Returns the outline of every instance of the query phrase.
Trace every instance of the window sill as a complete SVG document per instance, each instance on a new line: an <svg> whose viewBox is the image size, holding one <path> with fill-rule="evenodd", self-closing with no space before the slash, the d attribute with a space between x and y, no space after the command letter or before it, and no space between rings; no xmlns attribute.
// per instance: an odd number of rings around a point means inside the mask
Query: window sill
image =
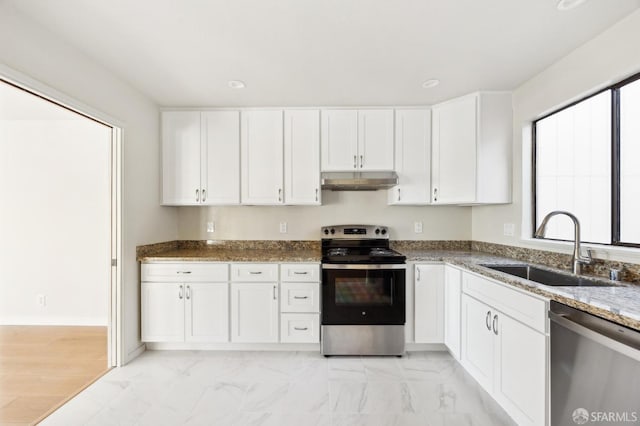
<svg viewBox="0 0 640 426"><path fill-rule="evenodd" d="M586 243L582 243L581 246L583 253L588 249L592 250L592 256L598 259L631 263L640 264L640 248L623 247ZM573 242L557 241L536 239L529 237L521 237L520 241L522 246L533 249L544 250L569 254L573 253Z"/></svg>

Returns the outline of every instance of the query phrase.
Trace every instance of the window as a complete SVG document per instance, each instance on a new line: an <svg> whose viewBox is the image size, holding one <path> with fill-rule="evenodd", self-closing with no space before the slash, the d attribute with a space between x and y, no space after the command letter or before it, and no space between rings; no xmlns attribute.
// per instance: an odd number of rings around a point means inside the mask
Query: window
<svg viewBox="0 0 640 426"><path fill-rule="evenodd" d="M534 224L537 229L546 214L554 210L567 210L580 219L583 241L600 244L640 246L640 136L640 74L548 115L534 122ZM565 216L558 216L548 223L545 239L573 240L573 223Z"/></svg>

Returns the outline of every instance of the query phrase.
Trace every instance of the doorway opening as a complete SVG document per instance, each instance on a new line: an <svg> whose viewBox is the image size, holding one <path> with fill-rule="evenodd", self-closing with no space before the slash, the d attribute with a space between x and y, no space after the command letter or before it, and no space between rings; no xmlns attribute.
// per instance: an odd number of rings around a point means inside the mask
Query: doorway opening
<svg viewBox="0 0 640 426"><path fill-rule="evenodd" d="M35 423L46 416L120 362L119 321L121 214L121 128L104 120L53 99L42 87L36 89L0 75L0 233L2 241L0 245L0 423Z"/></svg>

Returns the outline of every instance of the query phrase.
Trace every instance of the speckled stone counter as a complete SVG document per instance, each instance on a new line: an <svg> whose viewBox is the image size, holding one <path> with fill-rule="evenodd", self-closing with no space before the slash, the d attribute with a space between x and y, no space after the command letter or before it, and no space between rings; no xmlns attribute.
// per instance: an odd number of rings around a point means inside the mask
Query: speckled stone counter
<svg viewBox="0 0 640 426"><path fill-rule="evenodd" d="M321 262L320 242L312 241L175 241L137 247L137 260L141 262L169 262L173 261L228 262Z"/></svg>
<svg viewBox="0 0 640 426"><path fill-rule="evenodd" d="M628 283L611 282L612 287L594 287L548 286L487 268L481 264L516 264L524 261L476 251L407 250L403 252L411 262L444 262L463 267L468 270L527 291L576 308L640 331L640 286ZM542 269L555 270L546 266L537 264Z"/></svg>

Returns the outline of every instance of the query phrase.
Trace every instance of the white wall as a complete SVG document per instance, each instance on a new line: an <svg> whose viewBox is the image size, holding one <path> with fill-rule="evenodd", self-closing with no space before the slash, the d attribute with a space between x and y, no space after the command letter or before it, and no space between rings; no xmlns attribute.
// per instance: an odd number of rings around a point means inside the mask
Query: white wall
<svg viewBox="0 0 640 426"><path fill-rule="evenodd" d="M323 206L243 206L202 208L198 207L179 207L179 225L180 239L270 239L319 240L321 226L339 224L377 224L390 226L390 234L393 239L416 240L469 240L471 235L471 207L423 206L387 206L387 191L382 190L373 192L342 192L322 191ZM206 221L215 221L216 231L213 235L206 232ZM282 220L288 223L288 230L286 234L279 233L279 224ZM423 223L423 233L414 233L414 224L417 220Z"/></svg>
<svg viewBox="0 0 640 426"><path fill-rule="evenodd" d="M107 325L110 275L110 158L111 128L85 118L61 120L5 120L0 116L0 222L0 324L6 325ZM50 108L58 108L32 95L20 93L38 103L47 103ZM8 101L0 87L0 104ZM38 296L45 298L44 306L39 305ZM66 110L66 115L76 115Z"/></svg>
<svg viewBox="0 0 640 426"><path fill-rule="evenodd" d="M0 59L3 64L89 106L121 121L124 127L123 216L123 335L125 359L139 347L139 290L138 265L135 259L135 245L175 239L177 234L175 209L160 207L159 186L160 179L159 112L157 105L89 58L23 16L7 3L0 2Z"/></svg>
<svg viewBox="0 0 640 426"><path fill-rule="evenodd" d="M563 252L571 252L570 244L564 243L533 242L521 237L521 233L529 237L531 230L529 218L530 142L528 125L535 119L546 113L632 74L640 71L640 50L637 45L640 38L640 11L636 11L598 36L577 49L515 90L513 94L514 119L513 180L513 205L473 207L473 240L545 249ZM597 252L598 257L623 260L628 260L637 256L633 251L615 250L604 250L600 248ZM503 236L503 223L513 223L516 227L515 237ZM523 193L523 178L526 192Z"/></svg>

